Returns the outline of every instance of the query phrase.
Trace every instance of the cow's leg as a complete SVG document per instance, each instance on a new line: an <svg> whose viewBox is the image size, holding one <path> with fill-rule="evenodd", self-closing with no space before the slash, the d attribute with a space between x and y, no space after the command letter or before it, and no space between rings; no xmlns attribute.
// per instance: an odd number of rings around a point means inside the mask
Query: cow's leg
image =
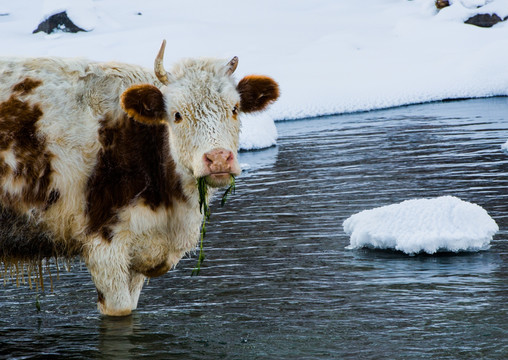
<svg viewBox="0 0 508 360"><path fill-rule="evenodd" d="M142 274L131 270L131 273L129 289L131 298L131 309L134 310L137 308L138 300L146 277Z"/></svg>
<svg viewBox="0 0 508 360"><path fill-rule="evenodd" d="M125 316L130 314L132 309L132 303L130 290L131 276L129 269L129 246L130 242L126 239L116 236L110 241L105 240L101 237L95 238L92 241L88 242L84 252L85 261L97 289L98 295L98 308L101 314L113 316Z"/></svg>

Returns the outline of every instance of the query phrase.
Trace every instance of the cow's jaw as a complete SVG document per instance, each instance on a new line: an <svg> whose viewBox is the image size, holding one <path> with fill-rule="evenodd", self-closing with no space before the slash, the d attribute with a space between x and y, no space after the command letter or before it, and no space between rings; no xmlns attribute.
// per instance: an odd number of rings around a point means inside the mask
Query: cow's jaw
<svg viewBox="0 0 508 360"><path fill-rule="evenodd" d="M232 178L233 177L237 176L229 173L220 173L216 174L212 174L205 177L206 184L212 187L214 187L218 188L227 186L227 185L231 184Z"/></svg>

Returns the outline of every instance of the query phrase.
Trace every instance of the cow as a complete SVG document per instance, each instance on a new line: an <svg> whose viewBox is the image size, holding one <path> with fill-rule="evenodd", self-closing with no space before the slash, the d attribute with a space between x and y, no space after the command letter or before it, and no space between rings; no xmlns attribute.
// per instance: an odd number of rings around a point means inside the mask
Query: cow
<svg viewBox="0 0 508 360"><path fill-rule="evenodd" d="M197 179L204 178L209 188L209 198L218 188L230 185L231 177L241 173L237 155L239 145L240 115L264 110L279 97L279 85L270 77L249 74L238 82L232 76L238 64L237 56L230 61L211 58L185 59L177 62L168 73L162 65L166 44L164 40L151 71L131 64L94 62L86 59L44 58L5 58L0 60L0 258L4 263L25 262L52 257L82 257L89 271L98 293L97 307L101 314L113 316L127 316L136 308L145 279L162 275L175 266L184 255L197 247L203 216L200 212Z"/></svg>

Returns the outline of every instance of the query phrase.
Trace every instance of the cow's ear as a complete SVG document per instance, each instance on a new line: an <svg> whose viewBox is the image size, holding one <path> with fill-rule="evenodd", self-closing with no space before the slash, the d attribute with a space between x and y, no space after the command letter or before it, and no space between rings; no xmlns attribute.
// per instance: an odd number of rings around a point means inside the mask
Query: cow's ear
<svg viewBox="0 0 508 360"><path fill-rule="evenodd" d="M167 117L166 112L164 98L160 90L155 86L148 84L144 84L140 85L134 85L125 90L121 97L121 104L126 113L137 121L149 124L157 124L165 121Z"/></svg>
<svg viewBox="0 0 508 360"><path fill-rule="evenodd" d="M270 77L254 75L250 75L245 77L238 83L237 88L241 99L240 106L240 110L245 113L256 112L264 109L279 97L279 85L272 79Z"/></svg>

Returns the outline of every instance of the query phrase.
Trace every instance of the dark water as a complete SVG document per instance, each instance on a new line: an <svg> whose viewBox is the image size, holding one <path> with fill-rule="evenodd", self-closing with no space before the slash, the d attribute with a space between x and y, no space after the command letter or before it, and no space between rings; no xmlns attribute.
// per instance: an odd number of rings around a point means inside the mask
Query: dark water
<svg viewBox="0 0 508 360"><path fill-rule="evenodd" d="M508 156L499 149L508 138L508 97L456 102L428 104L366 113L278 123L279 141L277 148L242 154L241 162L251 167L237 183L237 192L223 210L214 203L206 241L206 259L199 277L189 277L197 257L183 260L175 270L160 278L152 279L142 292L138 309L132 317L116 319L98 316L95 308L96 292L85 268L75 264L72 272L62 274L54 292L41 295L41 312L36 311L34 291L9 285L0 289L0 358L44 358L51 356L66 358L173 359L508 359ZM342 222L351 215L362 210L418 197L432 197L448 194L483 206L501 227L490 250L478 253L410 257L397 252L364 250L354 251L346 250L349 240L342 230Z"/></svg>

